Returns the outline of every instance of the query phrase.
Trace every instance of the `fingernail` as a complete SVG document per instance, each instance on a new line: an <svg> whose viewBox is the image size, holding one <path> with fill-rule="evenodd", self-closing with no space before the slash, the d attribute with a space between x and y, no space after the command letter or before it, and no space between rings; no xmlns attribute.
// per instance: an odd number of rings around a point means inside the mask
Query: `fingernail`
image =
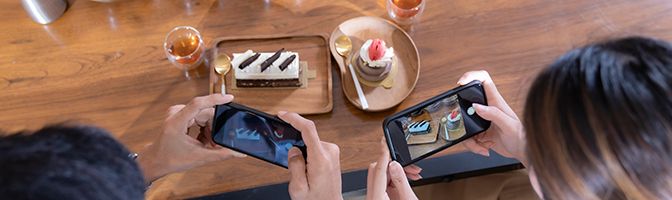
<svg viewBox="0 0 672 200"><path fill-rule="evenodd" d="M278 111L278 114L279 116L284 115L288 112L284 111Z"/></svg>
<svg viewBox="0 0 672 200"><path fill-rule="evenodd" d="M473 107L477 110L479 110L483 111L487 110L487 107L483 105L477 103L473 103L472 106Z"/></svg>
<svg viewBox="0 0 672 200"><path fill-rule="evenodd" d="M485 151L481 151L481 154L487 157L489 157L490 153L489 155L489 150L483 150Z"/></svg>
<svg viewBox="0 0 672 200"><path fill-rule="evenodd" d="M393 161L389 163L388 166L389 169L391 174L395 174L398 173L399 168L401 168L400 164L398 162L394 161Z"/></svg>
<svg viewBox="0 0 672 200"><path fill-rule="evenodd" d="M289 159L293 159L292 158L301 154L301 152L297 147L293 147L289 150L288 155Z"/></svg>
<svg viewBox="0 0 672 200"><path fill-rule="evenodd" d="M231 150L232 153L231 154L235 157L241 158L248 157L246 156L248 155L244 154Z"/></svg>
<svg viewBox="0 0 672 200"><path fill-rule="evenodd" d="M219 100L231 99L233 99L233 96L232 95L226 94L216 93L218 94L214 94L214 98L215 97Z"/></svg>

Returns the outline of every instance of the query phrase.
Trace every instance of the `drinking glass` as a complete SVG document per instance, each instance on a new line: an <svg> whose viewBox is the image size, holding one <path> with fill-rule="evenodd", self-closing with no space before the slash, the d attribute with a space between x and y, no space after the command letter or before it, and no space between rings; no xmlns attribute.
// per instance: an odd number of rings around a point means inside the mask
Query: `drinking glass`
<svg viewBox="0 0 672 200"><path fill-rule="evenodd" d="M188 26L178 26L171 30L167 35L164 42L164 48L167 58L178 68L184 71L185 79L190 80L189 71L195 69L203 63L205 50L204 43L201 34L195 28Z"/></svg>
<svg viewBox="0 0 672 200"><path fill-rule="evenodd" d="M409 25L417 20L424 10L426 0L387 0L387 7L388 15L397 23L401 25Z"/></svg>

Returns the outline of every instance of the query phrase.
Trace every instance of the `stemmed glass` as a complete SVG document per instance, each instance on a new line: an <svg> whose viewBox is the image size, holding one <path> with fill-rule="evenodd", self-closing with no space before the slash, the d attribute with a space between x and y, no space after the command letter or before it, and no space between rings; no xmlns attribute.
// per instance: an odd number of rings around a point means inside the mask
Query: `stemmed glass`
<svg viewBox="0 0 672 200"><path fill-rule="evenodd" d="M178 68L184 71L185 78L189 80L191 79L189 71L195 69L200 66L204 59L203 57L205 50L204 43L201 34L195 28L188 26L178 26L171 30L167 35L164 42L164 48L167 58Z"/></svg>

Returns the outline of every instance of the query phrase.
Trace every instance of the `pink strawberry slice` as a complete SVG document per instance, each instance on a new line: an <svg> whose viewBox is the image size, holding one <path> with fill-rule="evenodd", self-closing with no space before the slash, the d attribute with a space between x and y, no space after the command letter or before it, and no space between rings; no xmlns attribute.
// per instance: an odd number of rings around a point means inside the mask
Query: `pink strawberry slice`
<svg viewBox="0 0 672 200"><path fill-rule="evenodd" d="M456 118L459 113L457 111L453 111L450 116L451 120L452 119Z"/></svg>
<svg viewBox="0 0 672 200"><path fill-rule="evenodd" d="M386 50L385 42L383 40L379 39L374 39L371 44L369 48L369 58L374 61L377 60L381 59L384 55Z"/></svg>

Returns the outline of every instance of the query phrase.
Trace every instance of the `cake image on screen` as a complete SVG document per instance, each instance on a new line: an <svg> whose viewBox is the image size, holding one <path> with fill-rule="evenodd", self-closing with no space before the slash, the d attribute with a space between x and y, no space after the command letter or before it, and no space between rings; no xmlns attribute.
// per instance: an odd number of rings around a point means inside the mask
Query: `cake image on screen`
<svg viewBox="0 0 672 200"><path fill-rule="evenodd" d="M360 76L365 80L369 81L374 82L380 81L386 78L390 72L392 67L394 55L394 51L392 47L387 48L385 41L378 39L369 39L361 46L357 60L355 66L356 70Z"/></svg>
<svg viewBox="0 0 672 200"><path fill-rule="evenodd" d="M237 87L300 87L301 85L300 77L299 54L295 52L285 51L284 48L274 52L254 52L251 50L241 53L233 53L233 58L231 62L234 72Z"/></svg>

